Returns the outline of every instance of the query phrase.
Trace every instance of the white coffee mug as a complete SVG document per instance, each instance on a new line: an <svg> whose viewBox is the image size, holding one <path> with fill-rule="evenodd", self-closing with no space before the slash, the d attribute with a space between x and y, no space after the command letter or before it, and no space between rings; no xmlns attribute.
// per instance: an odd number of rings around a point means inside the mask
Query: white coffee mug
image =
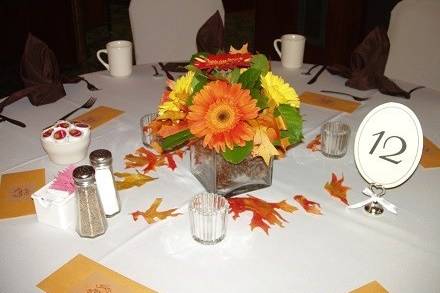
<svg viewBox="0 0 440 293"><path fill-rule="evenodd" d="M126 77L131 75L132 71L132 43L129 41L120 40L116 41L113 41L106 44L106 49L102 49L97 52L97 57L100 62L105 66L112 76L117 77ZM104 53L108 55L108 63L104 62L100 56L101 53Z"/></svg>
<svg viewBox="0 0 440 293"><path fill-rule="evenodd" d="M276 51L281 58L281 62L284 67L289 68L295 69L301 67L303 63L303 59L305 43L305 37L301 35L293 34L285 34L279 39L274 40L273 44ZM278 43L281 42L281 51L279 48Z"/></svg>

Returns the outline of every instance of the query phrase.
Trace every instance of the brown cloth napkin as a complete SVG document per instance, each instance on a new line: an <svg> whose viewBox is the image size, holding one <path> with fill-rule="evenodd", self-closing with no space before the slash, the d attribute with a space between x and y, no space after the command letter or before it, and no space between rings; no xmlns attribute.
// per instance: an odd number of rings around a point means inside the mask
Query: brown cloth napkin
<svg viewBox="0 0 440 293"><path fill-rule="evenodd" d="M73 77L69 78L61 76L57 60L55 55L51 49L41 40L29 33L25 46L24 52L22 56L20 67L20 76L24 84L25 88L14 93L0 103L0 113L4 107L24 97L28 97L32 105L37 106L52 103L65 96L66 94L62 83L75 83L84 80L80 77Z"/></svg>
<svg viewBox="0 0 440 293"><path fill-rule="evenodd" d="M197 34L196 39L197 48L199 52L207 52L211 54L216 54L220 50L224 50L224 27L222 19L220 14L218 10L200 27L200 28Z"/></svg>
<svg viewBox="0 0 440 293"><path fill-rule="evenodd" d="M345 85L360 90L367 90L376 88L383 94L395 96L400 96L409 99L410 95L399 87L392 81L388 78L384 76L384 73L390 47L390 43L386 32L383 28L375 27L366 37L363 41L353 52L351 57L350 68L342 65L334 65L327 68L330 73L342 76L348 79Z"/></svg>

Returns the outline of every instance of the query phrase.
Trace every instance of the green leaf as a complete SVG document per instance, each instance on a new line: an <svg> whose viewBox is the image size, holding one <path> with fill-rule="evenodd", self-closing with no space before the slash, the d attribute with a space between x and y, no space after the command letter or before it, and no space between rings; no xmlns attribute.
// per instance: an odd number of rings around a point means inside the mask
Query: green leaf
<svg viewBox="0 0 440 293"><path fill-rule="evenodd" d="M187 101L187 105L189 106L193 104L193 97L207 84L208 80L206 76L201 72L196 72L192 80L192 82L191 86L193 90L192 94L191 95L188 99Z"/></svg>
<svg viewBox="0 0 440 293"><path fill-rule="evenodd" d="M249 68L249 69L242 73L239 78L238 82L242 84L242 88L251 89L256 87L259 83L258 83L260 78L261 72L260 70L252 68Z"/></svg>
<svg viewBox="0 0 440 293"><path fill-rule="evenodd" d="M227 78L230 83L237 83L239 79L240 75L240 69L238 68L233 69L232 71L227 74Z"/></svg>
<svg viewBox="0 0 440 293"><path fill-rule="evenodd" d="M256 69L260 71L262 75L266 75L268 73L269 69L269 62L265 55L261 54L257 54L252 57L251 64L252 64L251 68Z"/></svg>
<svg viewBox="0 0 440 293"><path fill-rule="evenodd" d="M210 54L206 52L198 52L192 55L190 60L190 64L193 64L195 58L198 57L206 57Z"/></svg>
<svg viewBox="0 0 440 293"><path fill-rule="evenodd" d="M254 88L250 90L250 93L253 98L257 100L257 107L261 108L259 109L263 109L267 108L268 97L260 93L262 92L258 89Z"/></svg>
<svg viewBox="0 0 440 293"><path fill-rule="evenodd" d="M282 104L278 106L278 110L286 126L287 130L281 130L281 137L283 138L287 137L292 145L301 141L303 137L302 132L302 127L303 121L298 109L286 104Z"/></svg>
<svg viewBox="0 0 440 293"><path fill-rule="evenodd" d="M225 152L222 153L223 158L227 161L233 164L237 164L243 161L251 152L253 148L253 141L247 141L245 146L241 147L239 146L235 146L232 150L228 148L227 148Z"/></svg>
<svg viewBox="0 0 440 293"><path fill-rule="evenodd" d="M167 137L162 140L161 145L164 150L170 150L188 141L189 139L193 137L193 135L190 131L189 129L182 131L175 134Z"/></svg>

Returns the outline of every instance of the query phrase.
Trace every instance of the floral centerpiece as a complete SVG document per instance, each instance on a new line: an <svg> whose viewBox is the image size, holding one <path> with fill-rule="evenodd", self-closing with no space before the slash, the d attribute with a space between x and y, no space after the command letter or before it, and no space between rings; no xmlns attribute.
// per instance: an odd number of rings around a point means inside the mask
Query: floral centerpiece
<svg viewBox="0 0 440 293"><path fill-rule="evenodd" d="M158 116L149 126L152 132L157 139L153 146L160 151L168 151L187 144L191 145L191 162L193 174L204 184L208 191L226 194L241 191L245 185L247 190L271 184L272 157L283 155L290 146L302 141L302 118L299 111L300 101L294 89L280 77L272 73L267 58L262 54L250 54L245 44L239 51L231 47L230 52L213 55L198 53L191 58L187 73L175 81L168 81L168 87L162 96L158 110ZM260 182L252 182L256 174L260 178ZM243 177L242 171L250 173ZM270 180L269 184L261 181Z"/></svg>

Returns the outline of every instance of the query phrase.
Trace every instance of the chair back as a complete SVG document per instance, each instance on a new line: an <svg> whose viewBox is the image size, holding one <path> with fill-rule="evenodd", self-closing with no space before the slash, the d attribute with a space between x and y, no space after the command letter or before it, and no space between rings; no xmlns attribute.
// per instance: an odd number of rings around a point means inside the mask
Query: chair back
<svg viewBox="0 0 440 293"><path fill-rule="evenodd" d="M392 10L388 34L390 41L390 50L385 71L385 75L391 78L414 83L435 89L440 90L440 1L436 0L405 0L398 3Z"/></svg>
<svg viewBox="0 0 440 293"><path fill-rule="evenodd" d="M161 61L186 61L193 54L197 51L196 40L196 36L199 29L209 17L219 10L224 23L224 8L221 0L131 0L129 9L129 13L133 37L135 54L137 64L154 63Z"/></svg>

